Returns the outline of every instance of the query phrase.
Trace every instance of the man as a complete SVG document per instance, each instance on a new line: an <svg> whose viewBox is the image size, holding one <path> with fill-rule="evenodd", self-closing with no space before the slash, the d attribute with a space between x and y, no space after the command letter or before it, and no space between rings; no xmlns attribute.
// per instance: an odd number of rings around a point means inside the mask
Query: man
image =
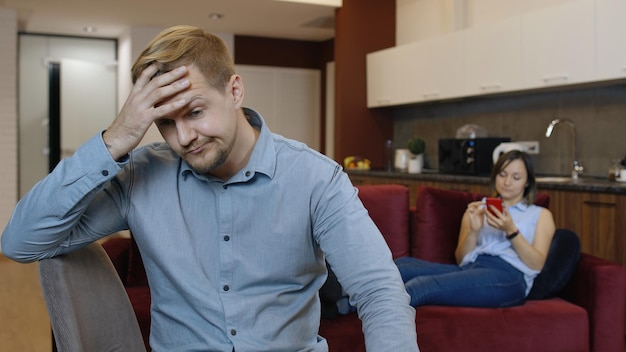
<svg viewBox="0 0 626 352"><path fill-rule="evenodd" d="M367 347L371 351L417 351L413 309L408 304L408 296L382 236L368 216L348 178L339 165L302 144L271 133L258 113L242 107L244 88L223 41L194 27L178 26L163 31L147 47L132 68L134 87L118 117L106 131L92 138L37 185L18 204L1 240L5 255L19 261L33 261L69 252L117 231L129 229L139 245L152 293L150 347L155 351L327 351L326 341L318 336L320 305L317 293L326 278L325 258L329 262L362 318ZM166 142L134 150L151 124L155 123Z"/></svg>

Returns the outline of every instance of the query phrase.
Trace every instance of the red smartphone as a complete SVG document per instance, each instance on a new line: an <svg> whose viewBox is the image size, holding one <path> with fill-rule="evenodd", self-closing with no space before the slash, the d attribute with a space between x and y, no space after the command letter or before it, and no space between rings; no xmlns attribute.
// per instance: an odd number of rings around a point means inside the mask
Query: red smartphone
<svg viewBox="0 0 626 352"><path fill-rule="evenodd" d="M494 215L496 215L490 208L489 206L492 205L496 208L501 212L503 211L502 205L502 201L500 198L490 197L488 198L486 198L486 206L487 210L491 212Z"/></svg>

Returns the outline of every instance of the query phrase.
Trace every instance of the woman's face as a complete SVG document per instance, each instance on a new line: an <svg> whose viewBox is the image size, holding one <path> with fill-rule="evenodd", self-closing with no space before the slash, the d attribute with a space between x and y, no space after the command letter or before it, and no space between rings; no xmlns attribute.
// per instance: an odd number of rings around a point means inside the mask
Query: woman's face
<svg viewBox="0 0 626 352"><path fill-rule="evenodd" d="M518 159L515 159L506 164L497 175L495 179L495 189L506 204L511 205L521 201L524 196L524 190L527 185L528 177L526 167L522 160Z"/></svg>

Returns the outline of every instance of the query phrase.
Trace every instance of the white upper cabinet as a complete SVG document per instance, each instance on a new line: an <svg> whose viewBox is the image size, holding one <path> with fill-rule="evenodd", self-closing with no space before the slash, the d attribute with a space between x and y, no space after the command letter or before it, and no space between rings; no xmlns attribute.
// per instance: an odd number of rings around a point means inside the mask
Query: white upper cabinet
<svg viewBox="0 0 626 352"><path fill-rule="evenodd" d="M413 47L415 50L413 54L415 60L406 78L409 80L409 88L414 94L415 101L426 101L446 99L458 97L464 95L464 32L456 32L436 39L421 41Z"/></svg>
<svg viewBox="0 0 626 352"><path fill-rule="evenodd" d="M626 32L626 0L596 0L596 75L597 79L602 80L621 78L626 77L626 43L623 36Z"/></svg>
<svg viewBox="0 0 626 352"><path fill-rule="evenodd" d="M579 0L566 3L522 16L523 88L532 88L588 82L594 80L594 0Z"/></svg>
<svg viewBox="0 0 626 352"><path fill-rule="evenodd" d="M368 54L366 58L367 71L366 75L367 83L367 107L379 107L405 104L411 102L411 93L408 87L407 70L411 70L413 59L411 46L401 46L380 51Z"/></svg>
<svg viewBox="0 0 626 352"><path fill-rule="evenodd" d="M626 44L623 38L626 31L626 0L571 0L557 5L523 15L510 17L502 21L466 29L461 31L368 54L367 61L368 89L368 107L400 105L427 101L577 84L626 78Z"/></svg>
<svg viewBox="0 0 626 352"><path fill-rule="evenodd" d="M391 106L458 97L464 94L464 65L463 61L464 49L463 33L459 32L436 39L421 41L376 52L367 55L367 97L368 107L376 107Z"/></svg>
<svg viewBox="0 0 626 352"><path fill-rule="evenodd" d="M470 28L465 31L465 89L466 95L475 95L513 91L521 88L521 73L522 69L521 62L522 55L521 48L521 17L514 17L510 19L492 24Z"/></svg>

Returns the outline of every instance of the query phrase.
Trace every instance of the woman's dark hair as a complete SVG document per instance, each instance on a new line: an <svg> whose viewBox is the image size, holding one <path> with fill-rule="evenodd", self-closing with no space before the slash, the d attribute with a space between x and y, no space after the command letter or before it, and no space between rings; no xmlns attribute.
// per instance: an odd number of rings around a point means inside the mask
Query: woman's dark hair
<svg viewBox="0 0 626 352"><path fill-rule="evenodd" d="M529 155L523 151L517 150L512 150L501 155L493 167L490 178L490 188L491 192L494 196L498 196L497 190L495 188L495 180L499 173L514 160L521 160L524 164L527 174L527 182L523 193L525 204L534 204L536 197L536 182L534 168Z"/></svg>

